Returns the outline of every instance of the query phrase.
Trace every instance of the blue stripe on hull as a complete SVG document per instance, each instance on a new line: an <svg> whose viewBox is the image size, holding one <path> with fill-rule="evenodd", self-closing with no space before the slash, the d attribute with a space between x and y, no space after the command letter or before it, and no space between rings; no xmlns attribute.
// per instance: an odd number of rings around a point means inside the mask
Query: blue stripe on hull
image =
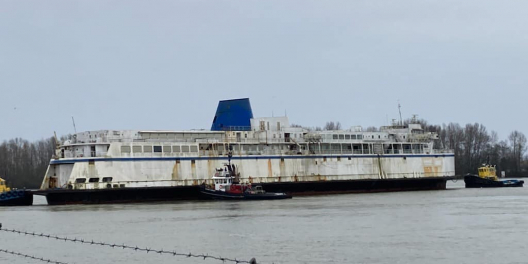
<svg viewBox="0 0 528 264"><path fill-rule="evenodd" d="M116 158L88 158L76 159L52 160L49 164L73 164L79 162L111 162L116 161L120 162L143 161L165 161L188 160L227 160L227 157L216 157L204 156L200 157L138 157ZM302 159L325 158L375 158L379 155L342 155L338 156L330 155L319 155L307 156L301 155L303 156L233 156L232 160L264 159ZM388 154L390 155L381 155L380 158L412 158L435 157L454 157L454 154L432 154L408 155Z"/></svg>

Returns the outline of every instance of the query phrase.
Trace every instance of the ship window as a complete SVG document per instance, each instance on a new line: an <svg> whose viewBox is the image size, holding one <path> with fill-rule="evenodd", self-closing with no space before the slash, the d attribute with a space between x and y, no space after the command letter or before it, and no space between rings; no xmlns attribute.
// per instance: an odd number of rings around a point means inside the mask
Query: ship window
<svg viewBox="0 0 528 264"><path fill-rule="evenodd" d="M363 139L363 135L357 135L357 139Z"/></svg>
<svg viewBox="0 0 528 264"><path fill-rule="evenodd" d="M189 152L189 146L182 146L182 152Z"/></svg>
<svg viewBox="0 0 528 264"><path fill-rule="evenodd" d="M75 181L75 183L85 183L86 182L86 178L77 178Z"/></svg>
<svg viewBox="0 0 528 264"><path fill-rule="evenodd" d="M190 149L191 152L198 152L198 147L196 146L191 146Z"/></svg>
<svg viewBox="0 0 528 264"><path fill-rule="evenodd" d="M180 153L180 146L173 146L172 149L173 149L173 153Z"/></svg>
<svg viewBox="0 0 528 264"><path fill-rule="evenodd" d="M379 134L378 136L379 140L381 137Z"/></svg>
<svg viewBox="0 0 528 264"><path fill-rule="evenodd" d="M342 139L340 140L345 139L343 134L340 134L339 137L339 139Z"/></svg>
<svg viewBox="0 0 528 264"><path fill-rule="evenodd" d="M338 135L334 134L333 137L334 140L338 139Z"/></svg>
<svg viewBox="0 0 528 264"><path fill-rule="evenodd" d="M142 146L133 146L133 153L141 153L142 151Z"/></svg>
<svg viewBox="0 0 528 264"><path fill-rule="evenodd" d="M163 146L163 152L166 153L170 153L171 151L171 146Z"/></svg>
<svg viewBox="0 0 528 264"><path fill-rule="evenodd" d="M131 150L130 146L121 146L121 152L124 153L130 153L131 151Z"/></svg>
<svg viewBox="0 0 528 264"><path fill-rule="evenodd" d="M350 139L350 135L346 134L348 135L345 135L345 139L348 139L346 140Z"/></svg>
<svg viewBox="0 0 528 264"><path fill-rule="evenodd" d="M99 182L99 178L90 178L89 181L91 183L95 183Z"/></svg>
<svg viewBox="0 0 528 264"><path fill-rule="evenodd" d="M351 139L356 139L358 137L355 135L350 135Z"/></svg>
<svg viewBox="0 0 528 264"><path fill-rule="evenodd" d="M102 182L112 182L112 179L114 178L110 177L103 177L102 180Z"/></svg>
<svg viewBox="0 0 528 264"><path fill-rule="evenodd" d="M152 146L143 146L144 153L152 153Z"/></svg>
<svg viewBox="0 0 528 264"><path fill-rule="evenodd" d="M157 153L162 152L162 147L160 146L153 146L154 153L155 152Z"/></svg>

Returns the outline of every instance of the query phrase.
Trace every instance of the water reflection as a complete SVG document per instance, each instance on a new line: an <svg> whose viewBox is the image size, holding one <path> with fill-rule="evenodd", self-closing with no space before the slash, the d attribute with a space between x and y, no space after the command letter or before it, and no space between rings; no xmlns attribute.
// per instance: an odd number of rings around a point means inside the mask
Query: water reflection
<svg viewBox="0 0 528 264"><path fill-rule="evenodd" d="M525 261L524 250L525 232L528 228L528 188L470 189L463 188L463 182L447 183L450 190L390 193L356 194L298 197L289 200L271 201L186 201L162 203L48 206L43 205L21 208L0 208L0 220L5 227L135 245L210 253L246 259L254 257L264 263L395 263L521 263ZM74 244L49 242L45 240L10 235L0 241L0 247L22 251L30 249L35 255L50 256L51 251L64 262L78 263L91 262L136 264L155 261L163 263L173 261L184 263L203 263L203 260L181 259L111 250L97 249L98 254L90 254L96 248L86 248ZM493 254L482 254L489 251L489 244L481 241L493 241ZM23 259L9 258L10 263L25 263Z"/></svg>

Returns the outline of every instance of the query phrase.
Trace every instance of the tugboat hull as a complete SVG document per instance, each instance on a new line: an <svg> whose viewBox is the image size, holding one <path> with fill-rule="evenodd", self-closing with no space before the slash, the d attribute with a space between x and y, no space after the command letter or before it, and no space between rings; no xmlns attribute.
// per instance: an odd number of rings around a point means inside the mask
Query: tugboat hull
<svg viewBox="0 0 528 264"><path fill-rule="evenodd" d="M465 187L468 188L484 188L507 187L523 187L524 181L520 180L500 180L498 181L482 178L475 175L467 175L464 177Z"/></svg>
<svg viewBox="0 0 528 264"><path fill-rule="evenodd" d="M289 199L293 196L283 193L260 193L256 194L248 193L231 193L220 191L210 190L206 189L202 189L201 192L203 197L206 198L218 200L270 200Z"/></svg>
<svg viewBox="0 0 528 264"><path fill-rule="evenodd" d="M19 190L13 190L11 191L5 192L0 194L0 206L29 206L33 204L33 194L27 191Z"/></svg>

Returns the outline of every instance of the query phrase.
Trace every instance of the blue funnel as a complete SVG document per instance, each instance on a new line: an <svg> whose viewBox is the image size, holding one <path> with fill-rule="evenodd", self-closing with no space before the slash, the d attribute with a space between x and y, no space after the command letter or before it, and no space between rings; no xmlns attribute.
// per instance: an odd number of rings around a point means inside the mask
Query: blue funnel
<svg viewBox="0 0 528 264"><path fill-rule="evenodd" d="M212 125L211 130L214 131L251 131L251 125L250 120L253 116L252 109L248 98L243 98L241 99L224 100L219 102L215 116Z"/></svg>

